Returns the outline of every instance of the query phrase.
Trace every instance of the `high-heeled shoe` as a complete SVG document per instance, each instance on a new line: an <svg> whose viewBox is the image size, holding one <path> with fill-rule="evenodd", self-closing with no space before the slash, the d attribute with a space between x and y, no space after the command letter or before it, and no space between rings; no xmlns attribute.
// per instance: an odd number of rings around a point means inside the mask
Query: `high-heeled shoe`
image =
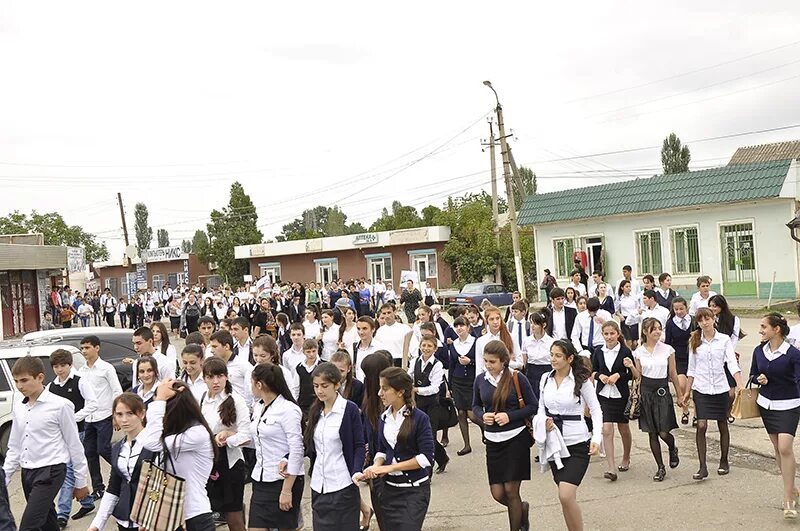
<svg viewBox="0 0 800 531"><path fill-rule="evenodd" d="M669 449L669 464L670 468L675 468L679 466L680 461L678 453L678 449L677 446L673 446L673 447Z"/></svg>
<svg viewBox="0 0 800 531"><path fill-rule="evenodd" d="M653 480L659 482L660 482L664 480L666 476L666 470L664 466L663 465L658 468L658 469L657 473L653 476Z"/></svg>
<svg viewBox="0 0 800 531"><path fill-rule="evenodd" d="M366 525L360 525L359 528L360 531L368 531L370 528L370 524L371 520L374 515L374 510L370 507L369 517Z"/></svg>
<svg viewBox="0 0 800 531"><path fill-rule="evenodd" d="M785 519L796 519L798 514L795 501L784 502L783 514Z"/></svg>
<svg viewBox="0 0 800 531"><path fill-rule="evenodd" d="M696 480L701 481L707 478L708 476L708 470L706 469L700 469L700 470L692 475L693 479Z"/></svg>

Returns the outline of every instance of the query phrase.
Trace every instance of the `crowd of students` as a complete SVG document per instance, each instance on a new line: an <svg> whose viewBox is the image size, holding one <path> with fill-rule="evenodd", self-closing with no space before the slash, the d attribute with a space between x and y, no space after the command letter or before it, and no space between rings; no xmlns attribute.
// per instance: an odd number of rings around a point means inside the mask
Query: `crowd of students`
<svg viewBox="0 0 800 531"><path fill-rule="evenodd" d="M597 277L590 290L578 281L564 289L550 285L548 305L534 309L517 295L506 313L490 305L452 307L452 324L427 304L418 305L412 323L403 323L395 303L385 302L360 317L349 301L321 311L311 303L300 322L292 322L283 311L274 316L279 325L268 330L242 316L217 320L201 314L179 357L161 321L134 330L133 389L123 393L112 366L102 360L102 346L95 336L84 337L80 347L87 364L75 372L70 351L56 349L49 358L57 377L48 384L39 358L21 358L13 367L14 380L25 400L16 406L5 466L6 483L20 467L27 504L22 520L23 528L56 529L66 527L73 496L81 503L74 520L95 512L89 531L102 530L113 515L120 529L137 528L130 512L143 461L155 460L186 481L185 530L210 530L223 519L231 529L297 529L303 526L300 504L306 483L310 486L313 530L366 530L374 516L381 530L421 530L431 498L431 480L448 468L449 427L457 425L464 443L457 456L472 452L469 422L479 425L486 450L486 467L491 496L506 508L510 530L530 528L530 504L520 496L521 482L531 479L531 449L535 443L537 468L552 472L567 529L583 529L583 520L576 496L592 455L604 452L606 467L603 477L612 483L631 468L630 385L640 388L638 428L647 434L657 469L653 479L662 482L667 475L661 442L666 444L670 469L680 466L679 450L671 431L679 426L668 382L672 382L683 425L694 423L700 468L692 477L699 481L708 476L706 434L708 421L717 421L721 435L718 475L728 475L730 405L735 392L751 379L762 387L758 403L784 479L784 516L797 516L792 444L800 415L800 351L793 346L786 320L777 313L764 316L749 378L743 378L734 349L742 330L723 297L709 292L710 278L698 278L698 292L688 302L671 289L669 274L661 274L659 289L645 276L642 290L628 267L614 290ZM622 438L622 458L618 461L614 446L615 428ZM112 465L109 479L100 474L100 456ZM126 436L111 446L114 427ZM252 495L246 505L244 485L252 482Z"/></svg>

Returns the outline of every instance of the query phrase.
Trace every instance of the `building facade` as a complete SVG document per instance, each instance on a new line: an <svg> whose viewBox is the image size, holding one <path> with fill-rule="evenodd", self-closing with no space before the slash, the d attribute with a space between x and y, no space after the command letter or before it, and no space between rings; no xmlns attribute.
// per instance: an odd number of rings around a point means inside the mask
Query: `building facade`
<svg viewBox="0 0 800 531"><path fill-rule="evenodd" d="M235 247L235 258L248 261L251 275L258 277L269 276L272 282L281 280L306 283L310 282L327 283L336 279L362 278L392 280L395 289L399 285L402 271L412 271L417 273L421 282L430 281L434 288L451 286L451 269L441 258L441 253L450 236L450 228L442 226L432 226L419 228L302 240L239 246Z"/></svg>

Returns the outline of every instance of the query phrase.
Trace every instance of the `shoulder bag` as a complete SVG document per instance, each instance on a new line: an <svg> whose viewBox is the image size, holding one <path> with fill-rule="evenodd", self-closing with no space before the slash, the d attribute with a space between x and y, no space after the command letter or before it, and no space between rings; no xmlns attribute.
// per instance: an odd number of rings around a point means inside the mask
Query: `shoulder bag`
<svg viewBox="0 0 800 531"><path fill-rule="evenodd" d="M131 520L137 523L140 528L146 531L174 531L184 526L184 504L186 492L185 480L172 473L167 472L166 462L171 463L174 473L175 467L166 445L163 445L161 466L155 464L155 458L150 461L143 461L140 470L140 478L131 511Z"/></svg>
<svg viewBox="0 0 800 531"><path fill-rule="evenodd" d="M518 399L519 408L522 409L526 407L526 406L521 390L519 380L519 371L513 371L513 376L512 376L516 394ZM524 422L530 436L531 446L532 446L534 441L533 428L532 421L530 417L525 417Z"/></svg>

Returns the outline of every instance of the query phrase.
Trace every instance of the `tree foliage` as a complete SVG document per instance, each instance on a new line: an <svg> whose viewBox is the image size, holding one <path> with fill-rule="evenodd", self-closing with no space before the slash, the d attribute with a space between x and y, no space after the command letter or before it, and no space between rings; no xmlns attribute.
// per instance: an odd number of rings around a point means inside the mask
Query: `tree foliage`
<svg viewBox="0 0 800 531"><path fill-rule="evenodd" d="M140 251L149 249L153 238L153 229L149 226L148 219L149 215L147 206L143 203L136 203L134 212L135 220L134 224L137 247Z"/></svg>
<svg viewBox="0 0 800 531"><path fill-rule="evenodd" d="M689 164L691 157L689 147L682 144L680 140L675 133L671 133L665 138L662 146L661 157L663 169L665 174L669 174L680 173L689 171Z"/></svg>
<svg viewBox="0 0 800 531"><path fill-rule="evenodd" d="M424 226L425 224L415 208L411 206L405 206L395 199L391 206L391 212L385 208L382 211L381 215L370 227L370 231L384 231L414 228Z"/></svg>
<svg viewBox="0 0 800 531"><path fill-rule="evenodd" d="M302 212L300 217L283 226L281 235L277 236L277 241L287 241L354 234L366 231L360 223L347 225L347 215L337 206L329 207L320 205Z"/></svg>
<svg viewBox="0 0 800 531"><path fill-rule="evenodd" d="M168 232L166 229L157 229L157 244L159 248L165 247L169 247L170 243Z"/></svg>
<svg viewBox="0 0 800 531"><path fill-rule="evenodd" d="M520 210L525 198L536 193L537 189L536 175L531 168L520 166L518 167L519 179L521 183L522 189L520 190L516 180L512 180L512 192L514 195L515 206L517 211Z"/></svg>
<svg viewBox="0 0 800 531"><path fill-rule="evenodd" d="M181 251L184 253L191 253L192 251L192 242L193 241L184 239L181 243Z"/></svg>
<svg viewBox="0 0 800 531"><path fill-rule="evenodd" d="M44 243L48 245L71 246L84 248L87 262L109 260L109 253L105 243L99 243L94 234L87 233L79 225L68 225L59 213L55 212L40 214L34 210L30 215L15 211L8 215L0 218L0 234L13 234L42 233L44 237Z"/></svg>
<svg viewBox="0 0 800 531"><path fill-rule="evenodd" d="M191 252L195 253L200 261L206 264L210 262L210 255L209 257L210 249L209 238L205 231L201 230L196 230L191 242Z"/></svg>
<svg viewBox="0 0 800 531"><path fill-rule="evenodd" d="M217 265L219 274L228 281L236 282L241 281L242 275L247 274L250 266L246 260L237 261L234 257L234 248L238 245L246 245L258 243L262 241L263 236L257 225L258 215L250 197L239 182L234 182L231 187L229 204L221 210L213 210L210 215L211 221L207 226L210 245L210 257Z"/></svg>

